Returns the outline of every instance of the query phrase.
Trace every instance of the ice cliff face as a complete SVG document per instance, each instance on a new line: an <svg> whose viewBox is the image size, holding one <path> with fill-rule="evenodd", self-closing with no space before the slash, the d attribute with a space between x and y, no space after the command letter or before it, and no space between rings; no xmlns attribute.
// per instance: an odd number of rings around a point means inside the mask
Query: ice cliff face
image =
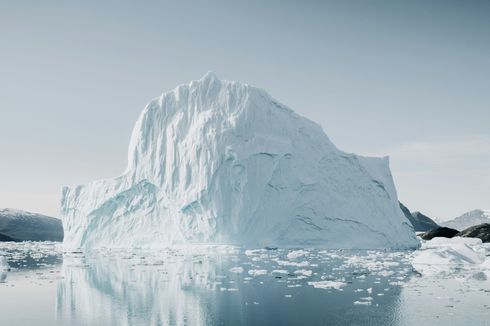
<svg viewBox="0 0 490 326"><path fill-rule="evenodd" d="M388 158L368 158L342 152L332 144L319 125L298 115L272 98L264 91L245 84L220 80L211 72L201 79L176 88L151 101L142 112L133 131L129 149L129 164L123 175L114 179L97 181L81 186L63 188L61 207L67 247L156 247L192 243L223 243L256 246L272 245L287 246L308 245L335 248L405 248L419 245L412 228L398 206L397 196L388 165Z"/></svg>

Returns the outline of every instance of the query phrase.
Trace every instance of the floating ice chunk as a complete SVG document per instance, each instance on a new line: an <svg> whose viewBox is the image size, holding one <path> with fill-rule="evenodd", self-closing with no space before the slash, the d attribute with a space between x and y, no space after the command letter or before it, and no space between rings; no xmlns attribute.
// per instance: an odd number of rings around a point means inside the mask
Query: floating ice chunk
<svg viewBox="0 0 490 326"><path fill-rule="evenodd" d="M238 267L233 267L229 269L230 272L240 274L238 273L243 273L244 270L243 267L242 267L236 266Z"/></svg>
<svg viewBox="0 0 490 326"><path fill-rule="evenodd" d="M267 274L267 270L261 269L252 269L254 270L249 270L248 273L249 275L254 276L265 275Z"/></svg>
<svg viewBox="0 0 490 326"><path fill-rule="evenodd" d="M253 249L251 250L247 250L245 251L245 255L249 256L258 255L264 254L268 252L264 249Z"/></svg>
<svg viewBox="0 0 490 326"><path fill-rule="evenodd" d="M294 250L296 251L292 251L287 254L287 258L291 260L293 260L306 255L308 254L308 251L302 250Z"/></svg>
<svg viewBox="0 0 490 326"><path fill-rule="evenodd" d="M376 274L383 277L387 277L390 276L394 274L394 271L393 271L384 270L379 272Z"/></svg>
<svg viewBox="0 0 490 326"><path fill-rule="evenodd" d="M305 267L310 265L307 261L297 262L292 261L276 260L276 263L281 266L290 266L301 267Z"/></svg>
<svg viewBox="0 0 490 326"><path fill-rule="evenodd" d="M303 285L299 284L288 284L287 287L290 288L300 287Z"/></svg>
<svg viewBox="0 0 490 326"><path fill-rule="evenodd" d="M312 275L313 272L310 270L300 269L302 270L297 270L296 269L295 274L300 274L308 277Z"/></svg>
<svg viewBox="0 0 490 326"><path fill-rule="evenodd" d="M316 281L314 282L308 282L308 285L310 285L314 287L314 288L325 289L334 289L338 290L345 286L346 284L345 282L337 281Z"/></svg>
<svg viewBox="0 0 490 326"><path fill-rule="evenodd" d="M392 281L388 283L389 285L396 286L403 286L405 283L401 281Z"/></svg>
<svg viewBox="0 0 490 326"><path fill-rule="evenodd" d="M361 305L370 306L372 304L371 301L354 301L354 305Z"/></svg>
<svg viewBox="0 0 490 326"><path fill-rule="evenodd" d="M272 270L271 274L287 274L290 273L286 270L283 270L275 269L277 270Z"/></svg>
<svg viewBox="0 0 490 326"><path fill-rule="evenodd" d="M485 269L486 264L486 250L480 239L474 238L467 238L455 237L453 238L435 238L429 241L423 242L421 249L414 252L412 256L412 264L415 269L423 275L454 274L456 270L466 266L474 268L478 268Z"/></svg>
<svg viewBox="0 0 490 326"><path fill-rule="evenodd" d="M360 300L365 301L372 301L373 299L373 297L369 297L371 296L367 297L361 297Z"/></svg>

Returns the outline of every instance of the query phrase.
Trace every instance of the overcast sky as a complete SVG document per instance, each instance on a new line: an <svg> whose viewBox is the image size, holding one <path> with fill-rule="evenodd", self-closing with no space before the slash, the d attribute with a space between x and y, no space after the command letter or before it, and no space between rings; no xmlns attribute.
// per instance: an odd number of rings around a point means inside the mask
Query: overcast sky
<svg viewBox="0 0 490 326"><path fill-rule="evenodd" d="M150 99L182 83L201 78L210 69L223 79L246 82L265 89L274 97L303 115L321 124L327 134L340 149L361 154L390 155L392 170L400 200L410 208L440 219L449 219L473 208L490 208L490 1L228 1L127 1L1 1L0 9L0 207L12 207L59 216L60 187L120 175L126 166L128 141L137 116Z"/></svg>

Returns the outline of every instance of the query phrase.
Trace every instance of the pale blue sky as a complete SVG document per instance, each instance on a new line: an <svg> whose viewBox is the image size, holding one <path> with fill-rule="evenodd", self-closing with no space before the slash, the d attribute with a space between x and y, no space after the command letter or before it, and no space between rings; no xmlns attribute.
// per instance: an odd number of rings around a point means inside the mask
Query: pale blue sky
<svg viewBox="0 0 490 326"><path fill-rule="evenodd" d="M361 154L390 155L392 169L400 199L411 208L442 219L453 217L473 208L490 208L490 1L178 1L0 1L0 207L12 207L58 215L60 186L118 175L126 166L128 141L134 122L148 100L181 83L200 78L206 71L213 70L220 78L246 82L265 89L281 102L322 125L326 133L340 149Z"/></svg>

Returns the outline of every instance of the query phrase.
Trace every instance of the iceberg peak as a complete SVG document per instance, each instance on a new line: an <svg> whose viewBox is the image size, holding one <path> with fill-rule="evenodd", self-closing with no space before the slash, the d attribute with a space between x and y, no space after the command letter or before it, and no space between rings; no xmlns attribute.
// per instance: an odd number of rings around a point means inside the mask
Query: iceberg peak
<svg viewBox="0 0 490 326"><path fill-rule="evenodd" d="M218 76L212 71L208 71L201 79L201 81L210 82L210 81L219 80Z"/></svg>

